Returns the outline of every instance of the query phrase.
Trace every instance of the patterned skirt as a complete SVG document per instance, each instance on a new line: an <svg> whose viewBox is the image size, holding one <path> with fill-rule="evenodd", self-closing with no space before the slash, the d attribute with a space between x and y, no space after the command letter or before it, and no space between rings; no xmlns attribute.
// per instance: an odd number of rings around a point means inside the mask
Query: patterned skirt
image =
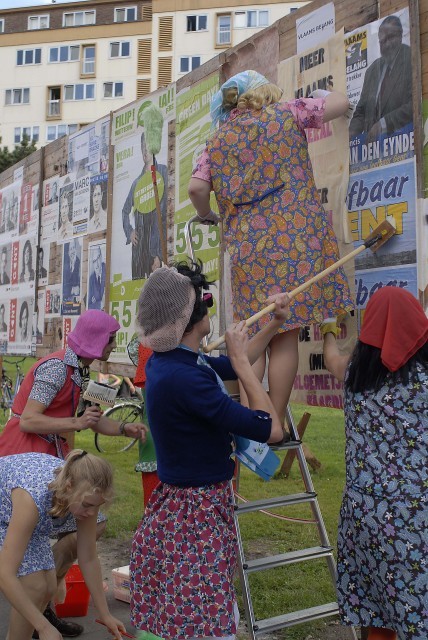
<svg viewBox="0 0 428 640"><path fill-rule="evenodd" d="M349 488L345 492L341 508L338 538L338 601L342 623L348 625L382 627L395 630L399 640L426 640L428 636L428 574L426 561L428 545L428 510L425 498L404 501L371 496Z"/></svg>
<svg viewBox="0 0 428 640"><path fill-rule="evenodd" d="M234 610L235 596L233 581L236 563L236 534L233 517L233 498L229 481L202 487L183 488L161 483L154 491L133 540L130 565L131 579L131 621L135 628L151 632L162 638L180 640L197 637L225 637L236 633Z"/></svg>

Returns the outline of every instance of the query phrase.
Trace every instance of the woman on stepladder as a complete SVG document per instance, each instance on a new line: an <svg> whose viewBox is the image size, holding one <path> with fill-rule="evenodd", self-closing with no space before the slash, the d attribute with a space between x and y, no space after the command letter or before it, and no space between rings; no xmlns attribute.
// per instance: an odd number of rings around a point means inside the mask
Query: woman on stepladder
<svg viewBox="0 0 428 640"><path fill-rule="evenodd" d="M262 75L250 70L238 74L226 81L212 100L211 111L213 126L221 125L208 141L206 149L198 161L189 185L189 196L202 222L218 222L218 217L210 210L210 190L214 191L219 208L226 248L230 256L234 321L240 321L259 311L270 295L291 290L339 259L336 238L322 205L314 180L305 129L322 127L323 123L346 114L349 105L347 97L337 92L319 91L320 97L280 102L282 90ZM288 318L269 344L269 393L278 415L283 423L298 364L298 334L301 327L353 308L347 281L343 270L339 269L328 278L316 284L292 301ZM265 323L263 319L249 331L251 336ZM259 375L264 376L265 360L258 363Z"/></svg>
<svg viewBox="0 0 428 640"><path fill-rule="evenodd" d="M428 524L427 489L428 485L428 319L415 297L405 290L394 287L384 287L374 294L367 305L359 339L351 356L341 355L336 344L336 322L327 321L320 327L324 337L324 357L326 366L333 375L344 382L344 402L346 437L346 483L340 515L338 541L338 589L340 613L343 624L369 627L368 640L426 640L428 636L428 574L427 570Z"/></svg>

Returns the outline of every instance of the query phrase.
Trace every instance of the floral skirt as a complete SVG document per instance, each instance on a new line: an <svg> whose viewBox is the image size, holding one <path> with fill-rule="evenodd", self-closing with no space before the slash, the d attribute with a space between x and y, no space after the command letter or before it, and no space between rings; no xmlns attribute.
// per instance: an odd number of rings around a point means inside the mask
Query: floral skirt
<svg viewBox="0 0 428 640"><path fill-rule="evenodd" d="M208 636L222 637L236 634L234 610L235 596L233 581L237 557L236 548L236 534L233 516L233 497L229 481L202 487L183 488L161 483L154 491L133 540L130 565L131 579L131 621L135 628L151 632L162 638L175 640Z"/></svg>

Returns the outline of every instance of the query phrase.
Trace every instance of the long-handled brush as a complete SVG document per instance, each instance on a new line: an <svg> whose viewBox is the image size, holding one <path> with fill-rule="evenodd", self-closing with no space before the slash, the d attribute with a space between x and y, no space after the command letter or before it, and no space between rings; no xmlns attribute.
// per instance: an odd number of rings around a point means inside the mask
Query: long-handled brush
<svg viewBox="0 0 428 640"><path fill-rule="evenodd" d="M150 103L142 110L141 115L144 127L147 151L152 157L151 173L152 177L160 238L162 255L162 259L165 265L167 264L167 249L161 211L157 181L156 172L156 155L161 151L162 137L162 132L164 120L161 110L152 103ZM165 192L164 196L166 199L167 195Z"/></svg>
<svg viewBox="0 0 428 640"><path fill-rule="evenodd" d="M395 223L392 217L390 217L383 222L364 240L363 244L316 275L290 292L287 292L290 299L292 299L329 274L334 271L369 247L374 253L395 234ZM276 303L272 303L245 321L247 328L251 326L264 316L274 311ZM225 342L225 335L222 335L216 340L210 343L204 348L204 352L209 353L220 346Z"/></svg>

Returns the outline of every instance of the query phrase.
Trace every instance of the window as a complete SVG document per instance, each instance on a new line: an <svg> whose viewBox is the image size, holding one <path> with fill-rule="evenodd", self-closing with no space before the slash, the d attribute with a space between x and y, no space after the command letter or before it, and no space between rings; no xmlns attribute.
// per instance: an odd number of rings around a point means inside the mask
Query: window
<svg viewBox="0 0 428 640"><path fill-rule="evenodd" d="M71 125L63 124L57 125L51 125L47 126L46 136L46 140L51 141L55 140L66 135L70 135L74 133L79 129L79 125L75 124L69 124Z"/></svg>
<svg viewBox="0 0 428 640"><path fill-rule="evenodd" d="M64 101L90 100L95 99L95 84L83 83L82 84L68 85L64 85Z"/></svg>
<svg viewBox="0 0 428 640"><path fill-rule="evenodd" d="M216 45L218 46L231 45L231 15L229 14L227 15L217 15L217 26Z"/></svg>
<svg viewBox="0 0 428 640"><path fill-rule="evenodd" d="M197 68L201 65L201 56L186 56L184 57L180 57L180 73L187 73Z"/></svg>
<svg viewBox="0 0 428 640"><path fill-rule="evenodd" d="M34 16L29 16L27 25L29 30L34 30L45 29L49 28L49 15L38 15Z"/></svg>
<svg viewBox="0 0 428 640"><path fill-rule="evenodd" d="M30 100L30 88L19 88L17 89L7 89L5 96L5 104L10 105L29 104Z"/></svg>
<svg viewBox="0 0 428 640"><path fill-rule="evenodd" d="M123 82L108 82L103 84L103 92L104 98L112 98L123 97Z"/></svg>
<svg viewBox="0 0 428 640"><path fill-rule="evenodd" d="M61 87L58 86L54 87L48 87L48 92L47 117L52 119L60 117L61 113Z"/></svg>
<svg viewBox="0 0 428 640"><path fill-rule="evenodd" d="M0 33L4 33L5 23L4 19L0 19Z"/></svg>
<svg viewBox="0 0 428 640"><path fill-rule="evenodd" d="M80 48L77 44L68 46L52 47L49 50L49 62L51 63L66 62L79 60L80 54Z"/></svg>
<svg viewBox="0 0 428 640"><path fill-rule="evenodd" d="M110 58L123 57L130 57L130 41L120 41L118 42L110 42Z"/></svg>
<svg viewBox="0 0 428 640"><path fill-rule="evenodd" d="M27 65L40 64L41 62L41 48L36 48L38 49L17 50L17 60L16 64L19 66L23 65Z"/></svg>
<svg viewBox="0 0 428 640"><path fill-rule="evenodd" d="M28 127L14 127L14 140L15 144L20 144L25 135L29 141L39 142L39 126Z"/></svg>
<svg viewBox="0 0 428 640"><path fill-rule="evenodd" d="M207 15L191 15L186 17L187 25L187 29L186 27L187 32L193 32L198 31L207 30Z"/></svg>
<svg viewBox="0 0 428 640"><path fill-rule="evenodd" d="M235 12L234 21L234 28L247 28L264 27L268 26L269 22L269 14L267 10L250 10L246 11L239 11Z"/></svg>
<svg viewBox="0 0 428 640"><path fill-rule="evenodd" d="M96 18L96 13L94 9L90 11L84 11L68 13L63 13L63 26L68 27L83 26L95 24Z"/></svg>
<svg viewBox="0 0 428 640"><path fill-rule="evenodd" d="M82 62L81 75L95 75L95 45L84 45L82 48Z"/></svg>
<svg viewBox="0 0 428 640"><path fill-rule="evenodd" d="M115 8L114 13L114 22L129 22L136 21L137 17L137 8L135 6L131 7Z"/></svg>

